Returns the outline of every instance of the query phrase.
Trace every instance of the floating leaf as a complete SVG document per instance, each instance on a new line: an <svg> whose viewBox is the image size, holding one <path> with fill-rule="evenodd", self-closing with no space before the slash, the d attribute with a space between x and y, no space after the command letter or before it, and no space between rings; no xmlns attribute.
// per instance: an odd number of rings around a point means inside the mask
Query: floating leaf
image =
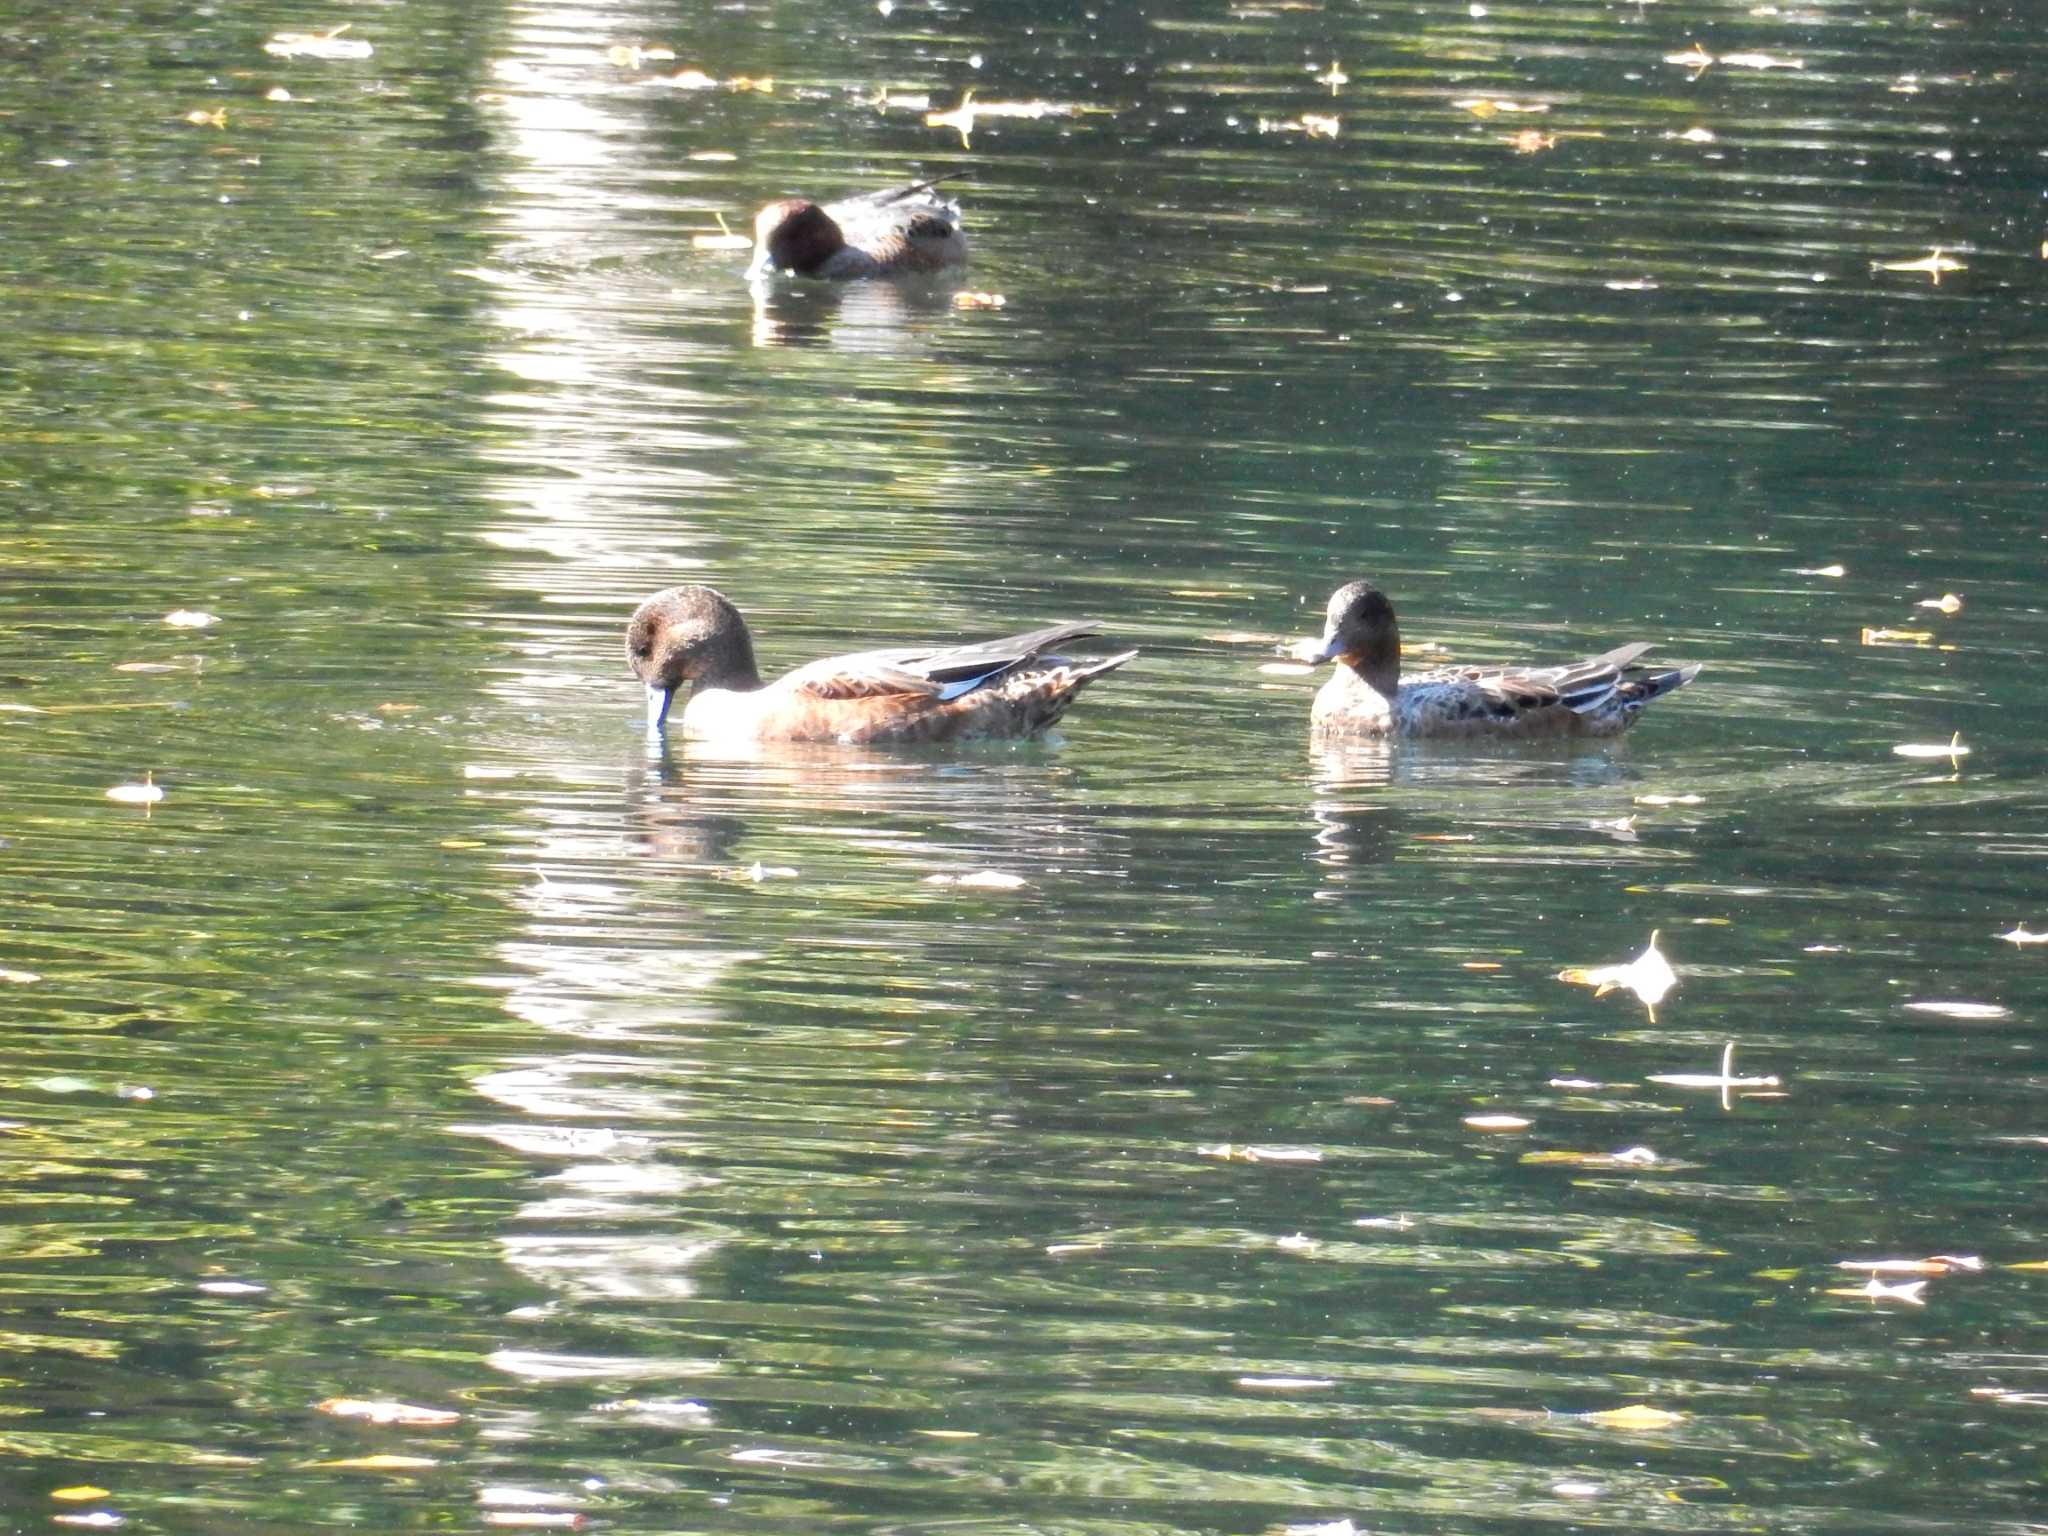
<svg viewBox="0 0 2048 1536"><path fill-rule="evenodd" d="M1501 98L1465 98L1452 101L1452 106L1482 119L1501 114L1542 114L1550 111L1549 103L1527 103Z"/></svg>
<svg viewBox="0 0 2048 1536"><path fill-rule="evenodd" d="M1814 576L1838 579L1846 575L1846 568L1839 563L1826 566L1796 570L1794 574L1806 576Z"/></svg>
<svg viewBox="0 0 2048 1536"><path fill-rule="evenodd" d="M23 985L34 984L42 979L39 973L5 968L0 968L0 983Z"/></svg>
<svg viewBox="0 0 2048 1536"><path fill-rule="evenodd" d="M1925 1305L1922 1293L1928 1283L1925 1279L1890 1285L1873 1275L1860 1288L1848 1289L1834 1288L1827 1291L1828 1295L1853 1296L1875 1301L1895 1301L1917 1306Z"/></svg>
<svg viewBox="0 0 2048 1536"><path fill-rule="evenodd" d="M1582 1416L1585 1421L1606 1428L1628 1431L1650 1431L1670 1428L1683 1421L1683 1414L1637 1404L1620 1408L1589 1413Z"/></svg>
<svg viewBox="0 0 2048 1536"><path fill-rule="evenodd" d="M1962 599L1954 593L1944 593L1940 598L1919 600L1917 607L1937 610L1946 616L1952 616L1961 611L1963 604Z"/></svg>
<svg viewBox="0 0 2048 1536"><path fill-rule="evenodd" d="M1949 758L1952 762L1970 754L1971 748L1960 743L1959 732L1953 734L1949 744L1914 743L1900 744L1893 747L1894 755L1917 759Z"/></svg>
<svg viewBox="0 0 2048 1536"><path fill-rule="evenodd" d="M1704 803L1704 797L1691 793L1674 795L1653 793L1635 797L1635 803L1656 807L1695 805Z"/></svg>
<svg viewBox="0 0 2048 1536"><path fill-rule="evenodd" d="M1527 1129L1534 1123L1529 1119L1508 1114L1475 1114L1463 1117L1462 1124L1471 1129L1492 1132L1509 1132Z"/></svg>
<svg viewBox="0 0 2048 1536"><path fill-rule="evenodd" d="M1691 43L1684 52L1663 55L1663 62L1693 69L1696 73L1703 71L1715 62L1715 58L1697 43Z"/></svg>
<svg viewBox="0 0 2048 1536"><path fill-rule="evenodd" d="M1861 643L1866 646L1889 645L1925 646L1934 640L1933 631L1904 629L1885 627L1864 627L1861 631Z"/></svg>
<svg viewBox="0 0 2048 1536"><path fill-rule="evenodd" d="M111 787L105 793L107 798L118 803L151 806L165 798L165 790L153 784L153 771L146 773L143 784L122 784Z"/></svg>
<svg viewBox="0 0 2048 1536"><path fill-rule="evenodd" d="M1890 262L1872 261L1872 269L1892 272L1927 273L1933 285L1938 285L1944 273L1966 270L1966 265L1946 255L1939 246L1933 248L1927 256L1915 259Z"/></svg>
<svg viewBox="0 0 2048 1536"><path fill-rule="evenodd" d="M2010 930L1995 937L2018 946L2042 943L2048 943L2048 933L2038 933L2028 930L2023 923Z"/></svg>
<svg viewBox="0 0 2048 1536"><path fill-rule="evenodd" d="M406 1427L442 1427L460 1422L461 1415L457 1412L418 1406L390 1400L366 1400L347 1398L329 1398L314 1405L316 1410L336 1417L364 1419L376 1424L391 1424Z"/></svg>
<svg viewBox="0 0 2048 1536"><path fill-rule="evenodd" d="M51 1499L73 1502L80 1502L110 1496L109 1490L91 1485L75 1485L50 1491Z"/></svg>
<svg viewBox="0 0 2048 1536"><path fill-rule="evenodd" d="M1764 70L1782 69L1802 70L1806 67L1804 61L1796 58L1786 58L1762 52L1737 52L1721 56L1719 62L1726 66Z"/></svg>
<svg viewBox="0 0 2048 1536"><path fill-rule="evenodd" d="M389 1453L375 1453L357 1457L337 1459L311 1463L315 1466L333 1469L384 1471L408 1471L428 1469L440 1464L435 1458Z"/></svg>
<svg viewBox="0 0 2048 1536"><path fill-rule="evenodd" d="M306 57L327 60L357 60L370 58L375 51L369 42L342 36L352 24L344 23L324 32L312 33L281 30L264 43L264 51L278 57Z"/></svg>
<svg viewBox="0 0 2048 1536"><path fill-rule="evenodd" d="M963 888L997 890L1014 890L1026 887L1029 882L1022 877L1011 873L990 869L963 875L937 874L927 877L925 883L937 885L953 885Z"/></svg>
<svg viewBox="0 0 2048 1536"><path fill-rule="evenodd" d="M1325 1378L1285 1376L1241 1376L1235 1381L1239 1387L1251 1390L1290 1392L1325 1390L1337 1385L1333 1379Z"/></svg>
<svg viewBox="0 0 2048 1536"><path fill-rule="evenodd" d="M222 107L208 111L201 109L195 109L185 114L183 120L193 126L210 126L224 130L227 125L226 109Z"/></svg>
<svg viewBox="0 0 2048 1536"><path fill-rule="evenodd" d="M1558 979L1569 983L1593 986L1597 997L1617 988L1634 992L1647 1008L1653 1023L1655 1006L1677 983L1678 978L1657 946L1658 930L1653 930L1646 950L1630 962L1590 968L1570 967L1558 973Z"/></svg>
<svg viewBox="0 0 2048 1536"><path fill-rule="evenodd" d="M1901 1273L1938 1275L1964 1271L1974 1272L1983 1270L1983 1260L1975 1256L1941 1254L1919 1259L1838 1260L1837 1268L1866 1271L1875 1274Z"/></svg>
<svg viewBox="0 0 2048 1536"><path fill-rule="evenodd" d="M1965 1020L1987 1020L2006 1017L2008 1010L1999 1005L1962 1000L1931 999L1910 1001L1903 1005L1909 1010Z"/></svg>
<svg viewBox="0 0 2048 1536"><path fill-rule="evenodd" d="M1774 1089L1781 1086L1780 1079L1775 1076L1735 1077L1732 1072L1734 1041L1729 1041L1724 1046L1719 1074L1693 1073L1651 1074L1645 1080L1669 1086L1714 1089L1719 1091L1723 1109L1730 1108L1730 1091L1736 1089Z"/></svg>
<svg viewBox="0 0 2048 1536"><path fill-rule="evenodd" d="M955 308L968 309L1003 309L1007 302L1006 297L999 293L984 291L960 291L953 295L952 303Z"/></svg>
<svg viewBox="0 0 2048 1536"><path fill-rule="evenodd" d="M168 626L180 628L206 628L220 622L218 615L202 610L176 609L165 615L162 622Z"/></svg>

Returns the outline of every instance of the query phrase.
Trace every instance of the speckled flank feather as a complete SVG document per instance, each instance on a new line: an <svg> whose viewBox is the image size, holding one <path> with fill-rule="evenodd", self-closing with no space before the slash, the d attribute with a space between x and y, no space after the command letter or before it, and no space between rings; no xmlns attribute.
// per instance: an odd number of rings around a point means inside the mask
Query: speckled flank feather
<svg viewBox="0 0 2048 1536"><path fill-rule="evenodd" d="M1399 635L1391 604L1368 583L1354 582L1339 590L1330 601L1324 638L1312 651L1313 659L1338 661L1336 672L1317 694L1311 713L1312 727L1321 734L1519 738L1616 735L1626 730L1648 702L1693 680L1700 666L1655 670L1636 664L1649 645L1631 644L1583 661L1550 667L1449 668L1402 681L1399 672Z"/></svg>
<svg viewBox="0 0 2048 1536"><path fill-rule="evenodd" d="M803 199L786 199L764 206L755 221L755 257L748 271L752 277L779 271L807 277L835 280L937 272L966 262L967 246L957 206L934 191L938 179L822 205Z"/></svg>
<svg viewBox="0 0 2048 1536"><path fill-rule="evenodd" d="M732 742L839 742L853 744L940 742L1036 735L1060 719L1081 687L1134 659L1135 650L1085 663L1045 654L1051 646L1096 631L1093 621L1067 622L996 640L951 647L907 647L856 653L809 663L764 686L754 665L750 635L738 611L714 589L699 586L669 589L643 602L628 627L626 646L630 665L651 691L650 725L660 727L678 690L688 693L679 724L686 736Z"/></svg>

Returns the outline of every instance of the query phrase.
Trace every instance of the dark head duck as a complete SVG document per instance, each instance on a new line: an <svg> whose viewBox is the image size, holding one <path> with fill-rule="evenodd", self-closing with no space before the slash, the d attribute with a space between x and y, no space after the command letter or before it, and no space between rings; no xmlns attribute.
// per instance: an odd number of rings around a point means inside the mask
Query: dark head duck
<svg viewBox="0 0 2048 1536"><path fill-rule="evenodd" d="M749 278L782 272L810 278L848 279L938 272L965 263L968 249L957 206L933 191L945 177L825 204L795 197L770 203L759 211L754 226L755 248Z"/></svg>

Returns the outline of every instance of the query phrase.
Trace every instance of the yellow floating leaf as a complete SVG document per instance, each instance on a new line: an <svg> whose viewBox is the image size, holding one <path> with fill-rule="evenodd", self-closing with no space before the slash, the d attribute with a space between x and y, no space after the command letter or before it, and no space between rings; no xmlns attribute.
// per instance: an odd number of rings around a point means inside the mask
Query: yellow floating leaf
<svg viewBox="0 0 2048 1536"><path fill-rule="evenodd" d="M970 309L1003 309L1007 302L1006 297L999 293L984 291L962 291L954 294L952 302L955 308Z"/></svg>
<svg viewBox="0 0 2048 1536"><path fill-rule="evenodd" d="M51 1499L75 1502L91 1500L110 1496L108 1490L92 1485L75 1485L50 1491Z"/></svg>
<svg viewBox="0 0 2048 1536"><path fill-rule="evenodd" d="M440 1465L435 1458L385 1453L330 1460L313 1463L314 1466L335 1469L382 1471L407 1471L427 1469Z"/></svg>
<svg viewBox="0 0 2048 1536"><path fill-rule="evenodd" d="M1543 114L1551 110L1548 103L1526 103L1500 98L1464 98L1452 102L1453 106L1482 119L1501 114Z"/></svg>
<svg viewBox="0 0 2048 1536"><path fill-rule="evenodd" d="M1602 1427L1628 1431L1650 1431L1670 1428L1683 1421L1684 1415L1637 1404L1620 1408L1590 1413L1583 1416L1586 1421Z"/></svg>
<svg viewBox="0 0 2048 1536"><path fill-rule="evenodd" d="M212 126L218 129L225 129L227 122L226 109L222 107L210 111L195 109L185 114L183 121L194 126Z"/></svg>
<svg viewBox="0 0 2048 1536"><path fill-rule="evenodd" d="M1894 644L1901 645L1923 645L1933 642L1934 636L1932 631L1866 626L1861 631L1861 643L1866 646Z"/></svg>
<svg viewBox="0 0 2048 1536"><path fill-rule="evenodd" d="M460 1422L461 1415L454 1411L424 1407L391 1400L367 1400L348 1398L329 1398L314 1405L316 1410L336 1417L364 1419L376 1424L392 1424L407 1427L443 1427Z"/></svg>

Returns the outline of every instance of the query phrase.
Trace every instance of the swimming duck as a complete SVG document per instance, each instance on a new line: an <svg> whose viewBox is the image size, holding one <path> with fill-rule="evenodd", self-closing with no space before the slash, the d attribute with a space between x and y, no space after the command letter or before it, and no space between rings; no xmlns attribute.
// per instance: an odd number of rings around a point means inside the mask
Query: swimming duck
<svg viewBox="0 0 2048 1536"><path fill-rule="evenodd" d="M1399 630L1391 602L1367 580L1341 586L1328 601L1323 638L1296 647L1298 660L1339 662L1334 675L1318 692L1311 713L1312 728L1319 733L1424 737L1465 736L1610 736L1625 731L1648 702L1693 680L1699 664L1658 671L1636 665L1648 644L1629 644L1584 661L1548 667L1452 667L1401 680Z"/></svg>
<svg viewBox="0 0 2048 1536"><path fill-rule="evenodd" d="M755 253L747 275L751 278L782 270L811 278L842 279L936 272L966 262L967 248L957 206L932 190L942 182L963 173L955 173L887 191L861 195L825 205L794 197L763 206L755 220Z"/></svg>
<svg viewBox="0 0 2048 1536"><path fill-rule="evenodd" d="M759 675L746 622L731 602L709 586L687 585L661 591L638 606L625 633L629 667L647 686L649 730L662 730L677 690L687 691L681 719L685 735L713 740L878 744L1025 737L1041 732L1062 717L1080 687L1134 659L1135 650L1084 663L1045 654L1055 644L1099 630L1094 621L1070 621L999 639L953 647L913 646L829 657L798 668L767 685Z"/></svg>

